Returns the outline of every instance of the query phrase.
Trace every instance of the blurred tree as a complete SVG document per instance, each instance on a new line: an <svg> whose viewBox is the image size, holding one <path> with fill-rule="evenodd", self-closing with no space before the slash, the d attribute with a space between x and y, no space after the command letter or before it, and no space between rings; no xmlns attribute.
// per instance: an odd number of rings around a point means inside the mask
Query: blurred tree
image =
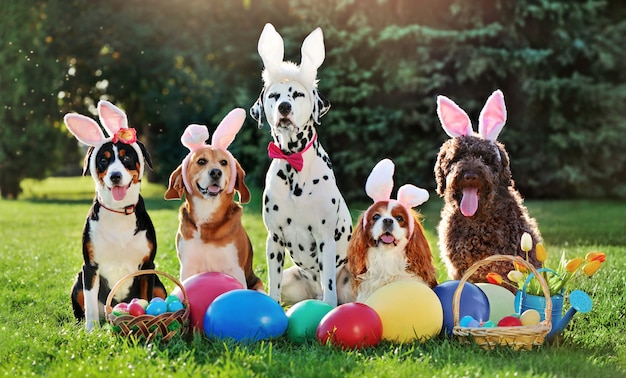
<svg viewBox="0 0 626 378"><path fill-rule="evenodd" d="M2 101L0 109L0 193L2 198L14 199L21 193L20 182L25 178L41 179L58 169L60 163L77 157L76 149L66 147L76 144L66 133L59 132L60 125L58 117L57 94L56 88L64 68L49 51L50 36L46 35L42 27L46 20L45 3L40 1L18 2L3 1L0 5L0 65L2 69L0 76L0 97Z"/></svg>

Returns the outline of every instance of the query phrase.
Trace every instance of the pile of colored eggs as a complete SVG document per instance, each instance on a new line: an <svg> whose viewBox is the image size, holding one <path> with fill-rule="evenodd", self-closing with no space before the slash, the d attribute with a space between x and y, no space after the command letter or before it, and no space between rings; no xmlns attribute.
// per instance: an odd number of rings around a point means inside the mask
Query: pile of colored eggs
<svg viewBox="0 0 626 378"><path fill-rule="evenodd" d="M504 327L527 326L533 326L539 324L540 320L540 316L539 312L533 309L529 309L519 314L514 314L502 317L497 323L493 321L480 322L469 315L462 317L459 322L459 326L469 328L476 328L480 327L483 328Z"/></svg>
<svg viewBox="0 0 626 378"><path fill-rule="evenodd" d="M121 302L114 306L112 311L114 315L119 316L123 315L140 316L145 314L155 316L157 316L167 312L175 312L185 307L177 295L170 295L165 299L158 297L153 298L149 303L146 299L133 298L129 303Z"/></svg>

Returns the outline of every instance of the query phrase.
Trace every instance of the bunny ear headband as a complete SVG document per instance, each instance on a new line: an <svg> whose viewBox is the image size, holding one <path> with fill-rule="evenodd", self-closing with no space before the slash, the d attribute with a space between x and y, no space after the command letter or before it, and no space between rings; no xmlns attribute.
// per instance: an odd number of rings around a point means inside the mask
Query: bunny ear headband
<svg viewBox="0 0 626 378"><path fill-rule="evenodd" d="M136 130L128 127L128 122L126 114L120 109L108 101L102 100L98 102L97 109L102 128L91 118L75 113L65 114L64 121L69 131L81 142L87 145L95 147L108 142L129 144L137 151L138 156L142 156L141 148L137 145ZM143 165L141 165L140 178L143 174ZM103 128L107 135L103 133Z"/></svg>
<svg viewBox="0 0 626 378"><path fill-rule="evenodd" d="M405 184L398 189L397 200L390 199L393 186L393 176L395 168L394 163L389 159L383 159L373 168L366 182L366 193L375 202L366 211L363 218L363 228L365 228L367 221L369 212L376 203L383 201L396 202L404 207L410 214L410 209L428 201L429 195L426 190L410 184ZM409 222L409 237L412 235L414 226L413 222Z"/></svg>
<svg viewBox="0 0 626 378"><path fill-rule="evenodd" d="M230 179L227 191L229 194L233 192L236 180L236 164L233 155L227 150L245 121L246 114L244 109L238 108L228 113L220 123L215 131L211 140L211 144L205 143L209 138L209 133L207 127L203 125L192 124L187 127L181 138L181 143L190 150L189 154L183 159L182 166L182 174L185 187L188 193L193 192L187 176L187 166L192 153L202 148L211 147L224 151L228 157L230 168Z"/></svg>
<svg viewBox="0 0 626 378"><path fill-rule="evenodd" d="M481 111L479 118L478 134L483 138L490 141L495 141L504 126L507 116L503 93L500 90L496 90L490 95ZM451 137L467 136L473 134L471 122L467 114L458 105L448 98L444 96L437 96L437 113L444 131Z"/></svg>
<svg viewBox="0 0 626 378"><path fill-rule="evenodd" d="M297 81L307 86L311 92L317 85L316 77L318 69L325 59L325 52L322 29L317 28L306 37L301 48L301 62L299 66L291 62L283 62L284 54L284 43L282 38L273 25L268 23L264 28L259 39L258 46L258 51L263 61L265 68L262 75L266 87L277 81L288 79Z"/></svg>

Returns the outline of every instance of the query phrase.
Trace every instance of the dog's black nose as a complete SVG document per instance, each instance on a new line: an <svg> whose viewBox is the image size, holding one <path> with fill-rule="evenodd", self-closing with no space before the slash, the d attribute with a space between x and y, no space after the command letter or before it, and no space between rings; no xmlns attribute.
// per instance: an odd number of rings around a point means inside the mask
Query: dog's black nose
<svg viewBox="0 0 626 378"><path fill-rule="evenodd" d="M278 107L279 113L284 116L286 116L290 113L292 108L290 103L286 102L283 102L278 105Z"/></svg>
<svg viewBox="0 0 626 378"><path fill-rule="evenodd" d="M220 179L222 175L222 171L220 169L214 168L216 169L212 169L209 173L209 175L212 179L216 180Z"/></svg>
<svg viewBox="0 0 626 378"><path fill-rule="evenodd" d="M383 230L386 231L392 231L394 222L392 218L385 218L382 220L383 226Z"/></svg>
<svg viewBox="0 0 626 378"><path fill-rule="evenodd" d="M463 177L466 182L475 182L478 180L478 176L476 173L470 172L466 172L463 176Z"/></svg>
<svg viewBox="0 0 626 378"><path fill-rule="evenodd" d="M115 171L110 174L110 179L113 184L119 184L122 178L122 176L121 172L119 172Z"/></svg>

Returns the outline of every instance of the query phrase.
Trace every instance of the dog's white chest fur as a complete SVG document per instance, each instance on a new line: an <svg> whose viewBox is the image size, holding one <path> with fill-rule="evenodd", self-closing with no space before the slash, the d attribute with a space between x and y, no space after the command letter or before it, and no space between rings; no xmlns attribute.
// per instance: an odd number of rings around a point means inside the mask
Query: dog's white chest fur
<svg viewBox="0 0 626 378"><path fill-rule="evenodd" d="M150 254L151 249L148 244L145 230L135 234L136 224L136 217L132 215L121 216L101 208L98 221L90 220L90 234L93 250L93 261L98 262L101 277L107 277L110 288L116 284L118 280L127 275L136 272L144 262L145 257ZM128 295L133 280L129 279L115 294L115 298L120 300Z"/></svg>
<svg viewBox="0 0 626 378"><path fill-rule="evenodd" d="M407 271L408 265L405 252L407 241L403 240L398 245L391 249L381 250L375 247L370 247L367 253L367 271L356 278L361 281L359 286L356 301L361 302L365 301L373 292L385 285L396 281L408 279L416 279L421 280L421 278Z"/></svg>
<svg viewBox="0 0 626 378"><path fill-rule="evenodd" d="M193 238L187 240L183 238L178 239L178 251L185 251L179 254L181 268L181 280L203 272L220 272L230 275L238 280L244 288L247 287L244 272L239 263L239 258L236 246L232 243L222 246L206 243L201 240L199 233L196 233Z"/></svg>

